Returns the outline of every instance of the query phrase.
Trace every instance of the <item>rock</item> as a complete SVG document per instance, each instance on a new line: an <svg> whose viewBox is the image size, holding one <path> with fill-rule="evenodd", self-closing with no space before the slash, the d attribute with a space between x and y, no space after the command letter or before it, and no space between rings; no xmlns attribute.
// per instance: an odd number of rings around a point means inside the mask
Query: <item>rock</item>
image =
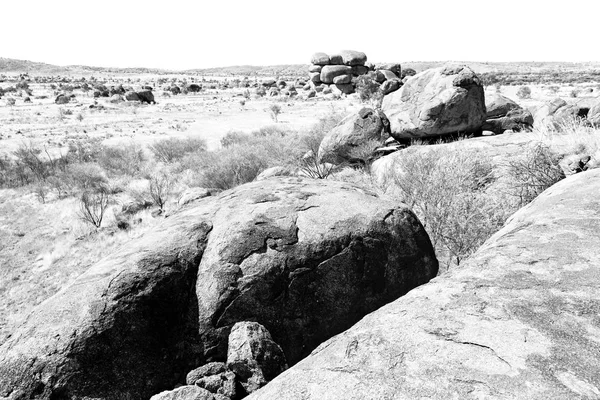
<svg viewBox="0 0 600 400"><path fill-rule="evenodd" d="M80 275L69 285L39 305L0 347L0 397L21 392L20 398L72 398L145 399L182 381L183 373L205 363L226 360L228 336L233 325L241 321L255 321L266 327L292 364L309 354L318 344L351 326L368 313L395 299L435 276L438 266L429 238L412 212L400 203L386 201L356 186L341 182L296 178L275 178L243 185L189 205L172 213L153 229L109 255Z"/></svg>
<svg viewBox="0 0 600 400"><path fill-rule="evenodd" d="M402 82L398 79L394 79L390 80L387 80L381 84L381 89L383 93L384 96L398 90L402 87Z"/></svg>
<svg viewBox="0 0 600 400"><path fill-rule="evenodd" d="M254 180L259 181L275 177L286 176L294 176L296 171L293 168L281 166L275 166L266 169L259 174Z"/></svg>
<svg viewBox="0 0 600 400"><path fill-rule="evenodd" d="M123 96L122 96L119 94L113 94L109 100L109 102L113 103L117 103L125 101L124 100Z"/></svg>
<svg viewBox="0 0 600 400"><path fill-rule="evenodd" d="M227 371L226 363L221 362L211 362L195 369L189 372L186 377L186 385L195 385L196 381L207 376L218 375Z"/></svg>
<svg viewBox="0 0 600 400"><path fill-rule="evenodd" d="M268 96L273 97L278 96L280 94L280 90L276 87L271 87L268 92Z"/></svg>
<svg viewBox="0 0 600 400"><path fill-rule="evenodd" d="M318 93L323 92L328 86L329 85L322 84L314 86L314 90Z"/></svg>
<svg viewBox="0 0 600 400"><path fill-rule="evenodd" d="M362 65L356 65L351 67L352 75L357 76L364 75L368 73L369 71L370 70L366 67Z"/></svg>
<svg viewBox="0 0 600 400"><path fill-rule="evenodd" d="M368 74L369 77L374 80L378 83L380 84L386 81L386 77L385 76L381 71L377 70L378 71L370 71Z"/></svg>
<svg viewBox="0 0 600 400"><path fill-rule="evenodd" d="M318 52L316 54L315 52L311 58L311 64L318 65L322 66L330 64L330 60L328 55L326 53Z"/></svg>
<svg viewBox="0 0 600 400"><path fill-rule="evenodd" d="M339 83L337 84L331 86L333 86L342 93L345 94L351 94L355 92L355 86L349 83L343 84L344 83Z"/></svg>
<svg viewBox="0 0 600 400"><path fill-rule="evenodd" d="M330 55L330 65L344 65L344 60L342 56L343 55L337 54L332 54L334 55Z"/></svg>
<svg viewBox="0 0 600 400"><path fill-rule="evenodd" d="M238 322L233 327L229 336L227 363L228 368L232 370L247 393L251 393L257 390L268 382L287 369L287 362L284 354L280 347L274 342L266 328L255 322Z"/></svg>
<svg viewBox="0 0 600 400"><path fill-rule="evenodd" d="M264 79L261 83L262 86L266 88L275 87L276 87L276 80L272 79Z"/></svg>
<svg viewBox="0 0 600 400"><path fill-rule="evenodd" d="M513 130L511 131L517 132L525 130L531 130L534 123L533 115L528 111L519 107L511 110L503 117L487 119L482 126L482 130L491 131L497 134L502 134L506 131Z"/></svg>
<svg viewBox="0 0 600 400"><path fill-rule="evenodd" d="M151 90L144 90L146 91L137 92L137 95L141 103L156 104L153 93Z"/></svg>
<svg viewBox="0 0 600 400"><path fill-rule="evenodd" d="M147 199L134 199L128 200L123 202L121 206L121 213L128 215L133 215L139 212L152 206L153 202Z"/></svg>
<svg viewBox="0 0 600 400"><path fill-rule="evenodd" d="M313 72L309 73L309 80L312 82L317 85L321 83L321 73L319 72Z"/></svg>
<svg viewBox="0 0 600 400"><path fill-rule="evenodd" d="M287 87L287 82L284 80L278 80L276 84L277 87L281 89L283 89Z"/></svg>
<svg viewBox="0 0 600 400"><path fill-rule="evenodd" d="M347 66L341 65L331 65L327 66L324 66L321 71L320 78L321 82L328 84L333 83L333 79L337 76L344 75L351 75L351 68Z"/></svg>
<svg viewBox="0 0 600 400"><path fill-rule="evenodd" d="M588 120L592 125L596 126L600 126L600 101L599 101L589 109L588 116L587 115Z"/></svg>
<svg viewBox="0 0 600 400"><path fill-rule="evenodd" d="M349 115L334 127L331 131L326 134L321 143L319 149L319 157L323 162L327 162L335 164L351 161L351 152L353 148L359 146L367 141L371 139L379 141L383 144L389 134L384 130L385 124L385 115L369 108L363 108L358 113Z"/></svg>
<svg viewBox="0 0 600 400"><path fill-rule="evenodd" d="M316 91L314 90L310 90L307 94L307 98L312 98L316 97Z"/></svg>
<svg viewBox="0 0 600 400"><path fill-rule="evenodd" d="M382 109L390 120L392 135L397 139L436 136L460 132L466 134L479 131L486 118L486 112L483 88L479 79L472 70L465 66L457 66L447 65L442 67L424 71L409 79L400 90L389 94L384 97Z"/></svg>
<svg viewBox="0 0 600 400"><path fill-rule="evenodd" d="M302 89L305 91L307 91L311 90L311 85L309 84L305 84ZM319 75L320 77L320 74ZM320 81L320 78L319 79Z"/></svg>
<svg viewBox="0 0 600 400"><path fill-rule="evenodd" d="M387 70L381 70L377 71L380 72L386 80L391 80L398 79L398 77L394 72Z"/></svg>
<svg viewBox="0 0 600 400"><path fill-rule="evenodd" d="M433 399L596 399L600 397L600 376L598 372L598 355L600 351L600 332L598 318L600 277L597 245L600 241L600 215L596 193L600 192L600 169L571 176L548 189L532 203L519 211L462 266L412 291L402 298L377 310L343 333L322 344L308 357L250 396L246 400L274 399Z"/></svg>
<svg viewBox="0 0 600 400"><path fill-rule="evenodd" d="M140 99L137 93L132 91L133 92L127 92L125 95L125 99L128 101L140 101Z"/></svg>
<svg viewBox="0 0 600 400"><path fill-rule="evenodd" d="M66 104L70 102L70 97L66 95L62 94L61 94L56 97L55 102L57 104Z"/></svg>
<svg viewBox="0 0 600 400"><path fill-rule="evenodd" d="M195 385L205 389L212 393L217 393L223 387L223 383L226 379L222 379L221 375L212 375L210 376L202 377L195 382ZM231 375L235 376L232 372Z"/></svg>
<svg viewBox="0 0 600 400"><path fill-rule="evenodd" d="M395 74L399 79L402 75L402 71L401 64L397 63L386 63L384 64L377 64L375 67L376 70L388 70Z"/></svg>
<svg viewBox="0 0 600 400"><path fill-rule="evenodd" d="M328 94L332 93L332 91L331 87L327 85L323 87L322 92L324 94Z"/></svg>
<svg viewBox="0 0 600 400"><path fill-rule="evenodd" d="M165 391L151 397L151 400L216 400L213 394L206 390L197 386L182 386L174 390L169 391Z"/></svg>
<svg viewBox="0 0 600 400"><path fill-rule="evenodd" d="M308 70L309 72L314 73L320 73L322 66L318 65L311 65Z"/></svg>
<svg viewBox="0 0 600 400"><path fill-rule="evenodd" d="M351 50L344 50L340 52L340 54L343 60L343 63L348 66L363 65L367 62L367 57L365 53Z"/></svg>
<svg viewBox="0 0 600 400"><path fill-rule="evenodd" d="M196 200L211 196L211 191L205 188L193 187L195 188L190 188L184 191L179 198L178 203L179 206L183 206Z"/></svg>
<svg viewBox="0 0 600 400"><path fill-rule="evenodd" d="M517 103L507 97L497 93L490 93L486 92L485 95L486 112L487 110L486 116L488 119L492 118L496 118L503 117L507 115L509 111L523 109Z"/></svg>
<svg viewBox="0 0 600 400"><path fill-rule="evenodd" d="M338 75L333 78L333 83L337 85L340 84L347 84L351 82L352 76L350 75Z"/></svg>

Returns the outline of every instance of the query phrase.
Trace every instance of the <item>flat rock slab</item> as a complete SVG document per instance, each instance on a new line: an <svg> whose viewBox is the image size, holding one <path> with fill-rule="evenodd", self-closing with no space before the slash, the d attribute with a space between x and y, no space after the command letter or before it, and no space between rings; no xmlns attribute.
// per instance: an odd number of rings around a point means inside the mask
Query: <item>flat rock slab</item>
<svg viewBox="0 0 600 400"><path fill-rule="evenodd" d="M572 176L551 187L533 202L515 214L503 229L487 241L464 266L433 280L364 318L352 328L322 344L308 357L247 399L265 399L522 399L600 399L600 196L600 169Z"/></svg>
<svg viewBox="0 0 600 400"><path fill-rule="evenodd" d="M295 363L328 338L347 329L365 315L434 277L438 267L428 236L412 212L402 204L387 202L355 186L340 182L294 178L275 178L249 184L187 204L152 231L96 264L60 292L40 305L0 348L0 396L14 400L37 398L61 400L73 398L146 399L183 381L190 370L211 361L226 361L227 339L232 326L238 321L255 321L265 326L283 350L289 363Z"/></svg>

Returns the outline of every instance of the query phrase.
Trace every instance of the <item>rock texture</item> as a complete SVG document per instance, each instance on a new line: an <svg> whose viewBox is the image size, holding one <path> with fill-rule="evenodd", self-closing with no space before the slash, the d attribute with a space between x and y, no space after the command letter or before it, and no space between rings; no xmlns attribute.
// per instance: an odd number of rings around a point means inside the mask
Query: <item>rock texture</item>
<svg viewBox="0 0 600 400"><path fill-rule="evenodd" d="M493 118L497 118L505 116L512 110L522 109L522 107L518 104L509 98L501 94L497 93L490 93L486 92L485 95L486 115L488 119Z"/></svg>
<svg viewBox="0 0 600 400"><path fill-rule="evenodd" d="M371 139L376 140L383 144L385 140L389 137L389 129L385 128L390 126L386 116L370 108L363 108L358 113L349 115L345 118L335 127L324 136L319 148L319 156L322 161L337 164L351 160L351 150L355 147L360 145Z"/></svg>
<svg viewBox="0 0 600 400"><path fill-rule="evenodd" d="M275 178L249 184L189 204L167 218L156 229L109 256L82 274L70 285L40 305L0 348L0 396L13 400L35 398L67 399L78 398L142 399L183 382L187 371L211 361L226 361L228 335L232 326L238 321L255 321L265 326L283 350L290 365L309 354L319 343L348 328L363 316L432 278L437 272L437 264L430 241L414 214L402 205L386 202L347 183L294 178Z"/></svg>
<svg viewBox="0 0 600 400"><path fill-rule="evenodd" d="M600 189L600 169L572 176L551 187L532 203L515 214L503 229L487 241L464 266L412 291L402 298L370 314L350 329L324 343L306 358L247 399L345 399L600 399L600 375L597 370L600 351L600 259L597 252L600 239L600 203L596 194Z"/></svg>
<svg viewBox="0 0 600 400"><path fill-rule="evenodd" d="M486 118L486 111L483 88L479 79L472 70L465 66L458 66L448 65L443 67L426 70L409 79L400 90L389 94L384 97L382 109L390 120L392 137L399 139L434 136L455 133L470 133L479 131Z"/></svg>
<svg viewBox="0 0 600 400"><path fill-rule="evenodd" d="M252 393L277 376L287 368L287 364L285 356L280 346L275 343L266 328L255 322L245 322L237 322L232 329L229 337L228 346L227 365L229 369L233 371L240 382L246 393Z"/></svg>
<svg viewBox="0 0 600 400"><path fill-rule="evenodd" d="M151 397L151 400L220 400L212 393L203 388L196 386L183 386L171 391L166 391L158 394Z"/></svg>

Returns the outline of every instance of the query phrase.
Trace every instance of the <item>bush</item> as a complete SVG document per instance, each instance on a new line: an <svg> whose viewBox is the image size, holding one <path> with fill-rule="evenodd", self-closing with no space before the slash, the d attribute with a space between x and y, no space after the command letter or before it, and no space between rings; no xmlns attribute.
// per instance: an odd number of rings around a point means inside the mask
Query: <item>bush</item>
<svg viewBox="0 0 600 400"><path fill-rule="evenodd" d="M163 210L166 203L170 194L172 186L174 182L167 172L159 172L151 177L148 186L148 191L154 203L159 206L160 210Z"/></svg>
<svg viewBox="0 0 600 400"><path fill-rule="evenodd" d="M222 148L228 148L237 145L249 142L251 140L251 136L249 134L239 131L229 131L220 141Z"/></svg>
<svg viewBox="0 0 600 400"><path fill-rule="evenodd" d="M276 124L278 121L278 116L281 112L281 108L280 106L276 104L272 104L269 108L269 110L271 117Z"/></svg>
<svg viewBox="0 0 600 400"><path fill-rule="evenodd" d="M482 244L488 238L501 227L512 208L497 195L488 193L488 189L496 180L491 163L479 155L459 152L447 153L440 149L426 149L428 150L405 151L402 157L396 158L394 165L386 179L386 189L397 195L415 212L426 229L440 259L445 255L450 262L459 264Z"/></svg>
<svg viewBox="0 0 600 400"><path fill-rule="evenodd" d="M380 108L383 97L383 92L382 92L379 84L375 80L370 77L366 75L362 75L357 78L356 83L356 91L358 94L361 101L366 102L370 102L374 108Z"/></svg>
<svg viewBox="0 0 600 400"><path fill-rule="evenodd" d="M102 221L110 200L110 193L105 189L103 188L97 191L86 191L81 195L80 204L79 216L82 220L91 224L97 228L101 226Z"/></svg>
<svg viewBox="0 0 600 400"><path fill-rule="evenodd" d="M146 160L143 150L140 146L134 143L117 146L104 146L101 150L98 159L98 164L108 172L114 175L121 176L119 175L137 176L142 172L144 164Z"/></svg>
<svg viewBox="0 0 600 400"><path fill-rule="evenodd" d="M531 98L531 89L527 86L521 86L517 92L516 95L521 99L527 99Z"/></svg>
<svg viewBox="0 0 600 400"><path fill-rule="evenodd" d="M187 154L202 151L206 151L207 146L205 140L201 138L194 138L190 137L188 138L168 138L157 141L149 147L157 160L162 162L169 163L180 160Z"/></svg>
<svg viewBox="0 0 600 400"><path fill-rule="evenodd" d="M529 203L545 190L565 177L563 170L559 166L560 157L555 153L545 144L539 143L529 148L525 154L521 157L508 163L507 169L510 179L509 194L516 198L521 207Z"/></svg>

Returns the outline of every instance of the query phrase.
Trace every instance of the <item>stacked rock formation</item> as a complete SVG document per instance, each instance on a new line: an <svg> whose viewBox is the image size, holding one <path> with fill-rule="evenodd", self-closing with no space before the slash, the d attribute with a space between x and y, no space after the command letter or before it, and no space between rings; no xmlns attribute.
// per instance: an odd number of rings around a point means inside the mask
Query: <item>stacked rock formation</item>
<svg viewBox="0 0 600 400"><path fill-rule="evenodd" d="M309 82L308 90L312 89L318 92L328 93L336 90L345 94L349 94L354 93L356 86L356 79L360 76L370 74L372 78L380 84L390 81L383 90L389 93L398 89L401 85L400 77L401 73L401 69L400 64L386 64L377 67L371 64L367 64L367 56L362 52L350 50L344 50L339 53L330 55L320 52L313 54L309 71Z"/></svg>

